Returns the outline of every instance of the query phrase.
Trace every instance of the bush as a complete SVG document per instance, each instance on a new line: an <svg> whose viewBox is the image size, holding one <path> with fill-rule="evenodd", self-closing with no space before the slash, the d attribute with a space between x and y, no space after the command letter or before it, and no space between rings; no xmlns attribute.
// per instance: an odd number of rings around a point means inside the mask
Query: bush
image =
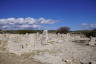
<svg viewBox="0 0 96 64"><path fill-rule="evenodd" d="M82 34L89 38L89 37L93 36L91 37L96 37L96 31L94 30L82 30L78 31L75 31Z"/></svg>
<svg viewBox="0 0 96 64"><path fill-rule="evenodd" d="M69 32L70 28L66 26L62 27L61 27L57 30L56 34L57 33L65 34Z"/></svg>

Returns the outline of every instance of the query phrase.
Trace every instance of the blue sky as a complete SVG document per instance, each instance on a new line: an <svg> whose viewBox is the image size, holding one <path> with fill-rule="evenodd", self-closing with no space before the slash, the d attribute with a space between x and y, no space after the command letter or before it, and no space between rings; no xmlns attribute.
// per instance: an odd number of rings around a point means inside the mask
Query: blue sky
<svg viewBox="0 0 96 64"><path fill-rule="evenodd" d="M34 29L32 28L37 29L39 26L39 29L57 29L62 26L68 26L73 30L77 30L82 29L84 28L80 26L89 26L96 27L96 0L0 0L0 29L18 29L20 28L17 26L24 26L21 28L20 29ZM22 23L21 25L19 21L21 17L22 20ZM28 22L31 22L30 27L28 23ZM12 21L15 22L12 26ZM26 22L24 21L28 21L27 24L23 22ZM35 24L35 28L33 27ZM24 19L28 18L27 19L27 20ZM34 22L36 23L31 23ZM3 18L3 22L2 20ZM5 25L4 23L5 21ZM28 28L25 28L26 27Z"/></svg>

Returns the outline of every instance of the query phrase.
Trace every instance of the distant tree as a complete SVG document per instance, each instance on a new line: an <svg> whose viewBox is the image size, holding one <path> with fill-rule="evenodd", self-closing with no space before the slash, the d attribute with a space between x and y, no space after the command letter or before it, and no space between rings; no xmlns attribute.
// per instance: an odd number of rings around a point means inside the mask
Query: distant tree
<svg viewBox="0 0 96 64"><path fill-rule="evenodd" d="M70 28L66 26L62 27L60 27L57 31L56 33L66 34L67 33L70 31Z"/></svg>
<svg viewBox="0 0 96 64"><path fill-rule="evenodd" d="M90 36L95 37L96 37L96 29L94 29L90 32Z"/></svg>
<svg viewBox="0 0 96 64"><path fill-rule="evenodd" d="M94 28L93 31L96 31L96 28Z"/></svg>
<svg viewBox="0 0 96 64"><path fill-rule="evenodd" d="M84 31L83 30L83 34L87 37L96 37L96 29L92 29L94 30Z"/></svg>

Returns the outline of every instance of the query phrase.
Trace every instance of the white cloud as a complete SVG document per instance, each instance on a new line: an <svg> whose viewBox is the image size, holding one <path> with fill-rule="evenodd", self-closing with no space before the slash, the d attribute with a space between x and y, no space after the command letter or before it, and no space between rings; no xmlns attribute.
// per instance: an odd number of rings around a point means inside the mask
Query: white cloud
<svg viewBox="0 0 96 64"><path fill-rule="evenodd" d="M39 18L40 23L43 24L52 24L56 23L56 20L48 19L43 18Z"/></svg>
<svg viewBox="0 0 96 64"><path fill-rule="evenodd" d="M96 24L94 24L82 23L81 26L85 26L96 27Z"/></svg>
<svg viewBox="0 0 96 64"><path fill-rule="evenodd" d="M83 23L80 25L88 29L92 29L96 28L96 24L93 24Z"/></svg>
<svg viewBox="0 0 96 64"><path fill-rule="evenodd" d="M12 29L16 30L14 29L28 29L28 28L32 29L30 28L34 29L37 28L35 29L39 28L39 29L43 27L40 25L45 24L52 24L56 23L56 20L49 19L41 18L37 19L29 17L25 18L12 18L0 19L0 29L10 29L8 30Z"/></svg>
<svg viewBox="0 0 96 64"><path fill-rule="evenodd" d="M21 25L18 27L25 28L27 28L31 26L29 25Z"/></svg>
<svg viewBox="0 0 96 64"><path fill-rule="evenodd" d="M0 25L1 23L4 24L8 24L6 23L11 24L12 23L13 24L17 24L15 23L20 24L27 24L25 23L29 24L33 24L37 21L33 18L27 17L29 18L10 18L4 19L0 19Z"/></svg>
<svg viewBox="0 0 96 64"><path fill-rule="evenodd" d="M25 22L29 24L33 24L36 23L36 19L28 17L29 18L25 18Z"/></svg>
<svg viewBox="0 0 96 64"><path fill-rule="evenodd" d="M32 25L33 28L38 28L42 26L39 25Z"/></svg>
<svg viewBox="0 0 96 64"><path fill-rule="evenodd" d="M82 23L81 26L87 26L89 24L85 23Z"/></svg>
<svg viewBox="0 0 96 64"><path fill-rule="evenodd" d="M34 25L19 25L20 28L29 28L27 27L34 28L38 28L42 26L40 25L32 24Z"/></svg>
<svg viewBox="0 0 96 64"><path fill-rule="evenodd" d="M5 29L9 27L8 25L1 26L3 27L1 28Z"/></svg>

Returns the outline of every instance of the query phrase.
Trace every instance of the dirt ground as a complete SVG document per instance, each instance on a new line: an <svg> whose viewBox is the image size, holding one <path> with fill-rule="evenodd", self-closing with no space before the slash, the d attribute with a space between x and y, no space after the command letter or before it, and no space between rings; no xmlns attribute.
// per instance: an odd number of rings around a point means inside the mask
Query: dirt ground
<svg viewBox="0 0 96 64"><path fill-rule="evenodd" d="M0 64L43 64L43 63L41 63L41 62L37 61L32 58L26 58L24 56L18 56L14 54L10 54L10 53L0 53ZM45 64L45 63L44 64Z"/></svg>

